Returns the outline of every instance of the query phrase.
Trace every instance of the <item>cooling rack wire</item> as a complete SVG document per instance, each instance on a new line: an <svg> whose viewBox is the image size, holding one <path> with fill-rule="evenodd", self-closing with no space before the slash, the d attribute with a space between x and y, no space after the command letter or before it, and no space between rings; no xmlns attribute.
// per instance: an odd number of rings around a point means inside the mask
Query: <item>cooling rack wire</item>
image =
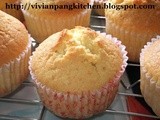
<svg viewBox="0 0 160 120"><path fill-rule="evenodd" d="M14 103L19 103L29 105L27 104L34 105L38 105L42 106L42 108L38 117L36 118L28 117L24 116L12 115L8 115L1 113L0 114L0 120L43 120L43 116L45 111L47 110L42 104L40 100L41 99L34 99L36 100L30 99L32 100L17 98L3 97L5 98L0 98L0 102ZM105 114L107 113L117 115L124 115L131 116L142 117L147 118L160 119L160 118L154 115L143 114L139 113L133 112L122 111L114 109L108 109L103 113ZM91 17L91 23L90 27L93 29L101 31L105 31L105 17L101 16L93 15ZM121 84L125 90L125 92L118 91L118 93L117 94L121 96L128 96L132 97L143 98L143 96L139 94L129 93L126 91L130 90L141 81L139 80L132 84L125 83L123 79L122 79L120 83L122 83ZM32 81L27 80L21 85L25 87L30 86L35 87ZM129 62L128 66L131 66L136 67L140 65L138 64L130 64ZM32 41L33 48L34 47L36 47L38 45L34 42L36 41ZM101 21L100 25L99 22L99 21ZM95 21L97 22L94 22ZM95 23L97 24L94 24Z"/></svg>

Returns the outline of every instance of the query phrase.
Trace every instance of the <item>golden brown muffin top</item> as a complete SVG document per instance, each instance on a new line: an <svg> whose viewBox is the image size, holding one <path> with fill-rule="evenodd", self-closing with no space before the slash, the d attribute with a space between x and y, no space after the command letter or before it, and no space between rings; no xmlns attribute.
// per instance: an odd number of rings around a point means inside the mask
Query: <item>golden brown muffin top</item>
<svg viewBox="0 0 160 120"><path fill-rule="evenodd" d="M79 92L98 89L114 78L116 74L120 71L122 64L123 60L122 55L120 48L111 41L107 39L103 36L91 29L82 27L75 27L74 29L68 30L66 29L51 36L39 45L39 46L33 54L31 62L31 69L38 81L50 88L57 91L64 92Z"/></svg>
<svg viewBox="0 0 160 120"><path fill-rule="evenodd" d="M159 21L160 15L160 2L156 2L156 0L108 0L108 3L110 3L114 5L134 5L134 4L138 7L144 5L155 5L155 9L129 9L125 10L121 9L119 10L111 9L107 9L105 10L105 14L108 19L112 21L117 25L123 27L123 29L125 29L129 31L132 31L138 33L138 32L140 33L145 32L145 33L153 35L153 34L156 35L160 33L160 19Z"/></svg>
<svg viewBox="0 0 160 120"><path fill-rule="evenodd" d="M153 43L148 47L146 48L144 53L143 64L147 72L152 78L153 80L157 81L160 86L160 39L158 40Z"/></svg>
<svg viewBox="0 0 160 120"><path fill-rule="evenodd" d="M0 66L1 66L8 63L10 61L18 57L25 49L28 43L28 33L25 27L20 21L13 17L1 11L0 12Z"/></svg>
<svg viewBox="0 0 160 120"><path fill-rule="evenodd" d="M93 3L93 0L22 0L22 3L24 6L27 5L27 7L25 7L30 9L26 9L27 11L33 15L37 15L43 17L52 17L52 15L59 17L61 17L78 14L80 12L84 12L87 10L85 9L78 9L68 10L69 6L71 8L73 7L73 3L77 4L77 3L85 5L87 5L87 3ZM35 8L34 9L35 5L40 5L42 7L43 5L46 6L47 9L43 8ZM54 5L60 6L56 9L58 10L54 10ZM65 9L64 9L63 5L66 5ZM53 5L53 7L49 7L51 6ZM30 4L30 7L28 7L29 5ZM33 7L31 7L32 4Z"/></svg>

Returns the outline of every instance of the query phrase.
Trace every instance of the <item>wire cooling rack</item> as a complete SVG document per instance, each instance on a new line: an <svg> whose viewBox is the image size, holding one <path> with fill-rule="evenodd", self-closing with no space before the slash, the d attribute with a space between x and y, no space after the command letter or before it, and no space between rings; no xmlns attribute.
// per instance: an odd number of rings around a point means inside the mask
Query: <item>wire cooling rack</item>
<svg viewBox="0 0 160 120"><path fill-rule="evenodd" d="M45 108L40 100L35 87L30 77L27 78L29 79L25 81L15 92L8 96L3 98L0 98L0 120L49 120L49 118L45 116L52 116L53 114L51 113ZM143 114L144 113L134 112L128 112L128 110L124 109L120 110L116 108L117 101L115 101L111 106L113 107L108 108L103 114L95 118L90 118L90 120L107 120L108 117L109 119L109 116L125 116L126 120L131 120L131 117L135 116L138 117L144 118L160 119L160 118L155 115ZM121 88L119 90L117 94L117 96L121 97L125 97L122 99L122 105L125 100L127 100L124 98L129 96L131 97L142 98L143 98L143 96L139 94L135 94L132 92L132 88L137 85L139 84L140 80L138 80L132 84L128 83L128 78L126 72L121 79L121 85L120 83ZM93 29L103 32L105 31L105 17L95 15L91 15L91 23L90 27ZM138 64L130 64L129 62L128 66L136 67L140 65ZM61 120L61 118L55 117L56 118L51 118L50 119L57 120ZM36 47L37 44L33 40L33 47ZM105 116L105 114L108 114L107 118ZM120 117L118 119L122 120L120 118ZM121 104L121 103L117 103L119 104Z"/></svg>

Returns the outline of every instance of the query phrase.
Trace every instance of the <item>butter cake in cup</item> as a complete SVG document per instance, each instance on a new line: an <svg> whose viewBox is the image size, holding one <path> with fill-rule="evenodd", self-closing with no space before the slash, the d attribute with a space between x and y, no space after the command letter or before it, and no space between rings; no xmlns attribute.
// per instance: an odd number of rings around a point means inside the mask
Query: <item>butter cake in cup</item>
<svg viewBox="0 0 160 120"><path fill-rule="evenodd" d="M73 4L78 5L86 5L88 4L93 5L93 0L49 0L42 1L36 0L22 0L22 5L26 5L27 6L26 8L28 9L22 9L25 19L26 25L29 31L29 32L35 40L39 43L40 43L52 34L60 31L66 28L69 29L73 28L78 25L87 27L90 23L90 19L91 9L75 8L74 9ZM31 6L31 5L35 7L35 5L38 5L43 8L39 8L28 7ZM60 6L56 9L58 10L55 10L55 6ZM42 7L44 6L43 5L48 7L46 8Z"/></svg>
<svg viewBox="0 0 160 120"><path fill-rule="evenodd" d="M111 104L113 100L116 95L118 89L120 78L124 71L127 64L126 62L127 60L125 48L116 38L113 38L109 35L104 34L95 31L88 28L78 26L71 30L65 29L52 35L40 44L30 59L29 65L30 71L32 78L35 82L38 92L43 103L47 108L57 115L61 117L68 118L72 118L76 119L87 118L95 114L105 111L107 107Z"/></svg>
<svg viewBox="0 0 160 120"><path fill-rule="evenodd" d="M142 95L143 95L145 100L155 113L159 116L160 116L160 103L159 105L160 97L160 65L160 36L157 36L157 38L153 38L152 41L147 43L148 44L144 46L144 48L141 53L140 58L141 77L140 87L141 89Z"/></svg>
<svg viewBox="0 0 160 120"><path fill-rule="evenodd" d="M116 6L115 9L107 9L105 10L106 22L106 32L116 37L123 42L121 43L124 44L128 53L129 61L139 63L140 54L141 50L145 44L151 40L151 38L155 37L160 34L160 19L159 21L160 15L160 2L156 2L156 0L108 0L107 4L110 4L110 6ZM128 9L122 9L126 6L127 7L128 5ZM146 8L141 8L144 6ZM119 7L122 6L123 8ZM133 6L137 5L136 6L136 7Z"/></svg>
<svg viewBox="0 0 160 120"><path fill-rule="evenodd" d="M31 53L31 41L27 31L25 27L20 21L4 12L0 11L0 97L7 95L15 90L27 77L29 73L28 65L29 57Z"/></svg>

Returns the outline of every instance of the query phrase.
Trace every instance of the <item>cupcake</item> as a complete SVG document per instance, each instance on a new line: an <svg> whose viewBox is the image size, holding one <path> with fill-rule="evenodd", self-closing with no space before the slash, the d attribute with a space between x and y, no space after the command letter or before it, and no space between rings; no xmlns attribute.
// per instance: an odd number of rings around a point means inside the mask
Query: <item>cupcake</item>
<svg viewBox="0 0 160 120"><path fill-rule="evenodd" d="M0 0L0 10L1 10L15 17L21 21L22 23L24 20L24 18L22 12L20 8L20 0ZM12 6L17 6L15 8Z"/></svg>
<svg viewBox="0 0 160 120"><path fill-rule="evenodd" d="M142 94L143 95L145 100L155 113L159 116L160 116L160 102L159 104L160 98L160 72L159 74L160 68L160 36L159 36L156 38L152 39L152 42L148 42L147 44L142 51L141 55L140 56L140 61L141 75L141 79L140 86Z"/></svg>
<svg viewBox="0 0 160 120"><path fill-rule="evenodd" d="M108 35L102 34L88 28L78 26L71 30L65 29L52 35L40 44L30 59L29 65L30 71L32 78L35 82L38 92L43 103L47 108L57 115L61 117L68 118L72 118L76 119L87 118L95 114L105 111L107 107L111 104L116 94L118 88L120 76L122 75L125 69L127 60L125 48L117 39L112 37Z"/></svg>
<svg viewBox="0 0 160 120"><path fill-rule="evenodd" d="M7 95L13 91L25 80L28 75L29 72L28 67L28 63L29 57L31 53L31 43L29 39L28 33L23 24L15 18L1 11L0 12L0 97Z"/></svg>
<svg viewBox="0 0 160 120"><path fill-rule="evenodd" d="M106 22L106 32L116 37L122 41L122 44L124 44L128 53L129 61L139 63L139 59L141 50L146 43L159 34L160 34L160 19L159 21L160 15L160 2L156 2L155 0L109 0L107 4L113 7L114 5L115 9L107 9L105 10ZM120 5L119 7L117 6Z"/></svg>
<svg viewBox="0 0 160 120"><path fill-rule="evenodd" d="M94 6L95 5L97 9L95 9L94 10L95 13L101 16L105 16L105 10L104 6L105 4L104 3L108 1L106 0L95 0L94 2ZM97 8L97 7L98 7L99 8Z"/></svg>
<svg viewBox="0 0 160 120"><path fill-rule="evenodd" d="M91 9L86 9L80 8L81 3L83 5L87 5L88 3L91 5L93 4L93 0L66 0L46 0L42 2L43 1L35 0L22 0L22 5L27 6L26 9L22 9L25 18L26 24L26 25L30 33L37 42L40 43L52 34L60 31L66 28L68 29L75 28L73 27L78 25L82 26L89 26L90 20ZM38 6L38 5L42 7L40 8L36 8L28 7L31 5L35 5L34 7ZM74 8L74 4L75 5L79 6L78 8ZM46 5L46 8L42 8L45 7Z"/></svg>

